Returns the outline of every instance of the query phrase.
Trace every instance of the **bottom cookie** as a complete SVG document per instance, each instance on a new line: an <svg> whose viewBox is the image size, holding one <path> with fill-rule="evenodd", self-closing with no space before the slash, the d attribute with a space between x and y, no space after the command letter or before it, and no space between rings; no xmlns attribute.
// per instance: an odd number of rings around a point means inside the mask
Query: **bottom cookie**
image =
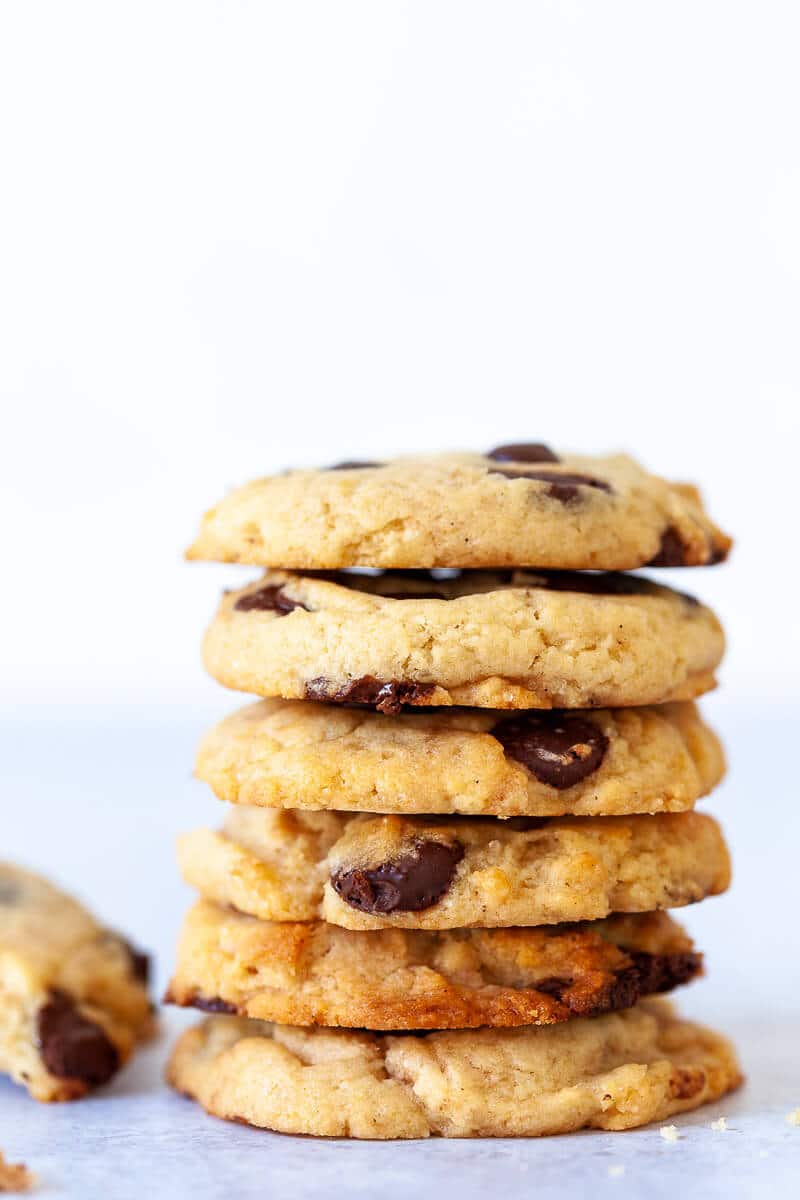
<svg viewBox="0 0 800 1200"><path fill-rule="evenodd" d="M174 1088L197 1101L212 1115L285 1133L375 1139L445 1137L536 1136L593 1128L622 1130L660 1120L716 1099L739 1085L742 1078L732 1045L711 1030L678 1018L666 1001L646 1000L626 1012L573 1020L561 1025L498 1030L489 1029L399 1035L281 1026L228 1016L212 1016L183 1034L174 1048L166 1076Z"/></svg>

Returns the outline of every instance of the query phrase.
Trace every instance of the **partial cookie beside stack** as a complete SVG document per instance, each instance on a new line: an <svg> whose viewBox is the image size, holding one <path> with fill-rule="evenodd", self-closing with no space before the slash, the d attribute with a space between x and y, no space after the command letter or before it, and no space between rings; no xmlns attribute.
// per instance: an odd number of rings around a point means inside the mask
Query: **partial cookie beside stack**
<svg viewBox="0 0 800 1200"><path fill-rule="evenodd" d="M153 1008L147 993L149 959L119 934L100 925L82 905L41 877L14 865L0 862L0 1070L25 1087L39 1101L73 1100L108 1082L154 1028Z"/></svg>
<svg viewBox="0 0 800 1200"><path fill-rule="evenodd" d="M449 455L290 473L243 487L207 514L189 557L262 565L266 575L224 598L204 640L205 666L224 685L265 698L226 718L201 743L196 771L230 807L221 831L197 830L179 840L180 870L202 898L187 915L168 999L215 1014L180 1038L169 1065L169 1081L217 1115L285 1132L368 1138L537 1135L589 1127L623 1129L666 1117L723 1095L741 1080L735 1054L724 1038L679 1018L665 1000L652 998L696 977L703 965L687 934L666 912L726 890L731 877L727 849L715 820L692 810L724 775L723 751L693 701L712 686L725 643L716 616L692 597L620 571L645 565L700 565L723 560L731 543L706 516L696 489L650 476L628 458L560 458L538 444L500 447L489 455Z"/></svg>

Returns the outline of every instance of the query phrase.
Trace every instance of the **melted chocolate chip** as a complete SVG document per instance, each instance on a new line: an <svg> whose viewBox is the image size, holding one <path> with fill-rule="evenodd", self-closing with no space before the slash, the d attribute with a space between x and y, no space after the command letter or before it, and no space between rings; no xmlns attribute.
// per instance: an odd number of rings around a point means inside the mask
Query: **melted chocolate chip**
<svg viewBox="0 0 800 1200"><path fill-rule="evenodd" d="M525 479L549 483L545 494L562 503L570 503L580 497L580 488L587 487L611 493L613 489L610 484L593 476L572 472L555 473L543 470L533 471L526 471L507 468L494 468L489 473L498 474L510 479Z"/></svg>
<svg viewBox="0 0 800 1200"><path fill-rule="evenodd" d="M101 1085L111 1078L120 1065L119 1052L102 1027L82 1014L68 994L59 990L52 990L49 1001L38 1012L38 1034L41 1057L48 1071L59 1078L76 1079L93 1086Z"/></svg>
<svg viewBox="0 0 800 1200"><path fill-rule="evenodd" d="M318 677L305 683L305 698L336 703L370 706L386 714L397 714L405 704L415 704L433 693L435 685L400 681L381 681L372 676L364 676L337 687L332 681L324 677Z"/></svg>
<svg viewBox="0 0 800 1200"><path fill-rule="evenodd" d="M639 994L650 994L668 991L687 982L700 973L702 966L702 954L690 951L667 954L650 954L645 952L627 951L637 973Z"/></svg>
<svg viewBox="0 0 800 1200"><path fill-rule="evenodd" d="M487 453L487 457L492 460L500 462L548 462L557 463L562 460L546 445L541 443L522 443L520 444L507 444L496 447Z"/></svg>
<svg viewBox="0 0 800 1200"><path fill-rule="evenodd" d="M281 586L271 585L266 585L254 592L250 592L239 597L234 605L234 609L241 612L256 611L273 611L281 615L286 615L298 608L310 611L299 601L293 600L286 594Z"/></svg>
<svg viewBox="0 0 800 1200"><path fill-rule="evenodd" d="M371 869L339 870L330 877L332 885L341 898L352 907L367 913L389 913L397 911L419 911L435 904L448 889L464 852L462 844L428 840L418 842L412 851L395 860Z"/></svg>
<svg viewBox="0 0 800 1200"><path fill-rule="evenodd" d="M668 991L689 981L700 972L702 964L702 956L692 952L669 954L651 954L644 952L628 952L629 964L616 972L611 982L600 991L586 991L574 978L550 977L536 983L535 988L564 1004L573 1016L595 1016L605 1012L630 1008L644 995Z"/></svg>
<svg viewBox="0 0 800 1200"><path fill-rule="evenodd" d="M364 469L370 469L379 468L385 464L375 461L346 460L325 468L328 470L333 471Z"/></svg>
<svg viewBox="0 0 800 1200"><path fill-rule="evenodd" d="M675 527L669 526L662 535L659 550L647 565L651 566L674 567L686 565L686 546Z"/></svg>
<svg viewBox="0 0 800 1200"><path fill-rule="evenodd" d="M197 994L192 997L191 1006L199 1010L210 1013L233 1014L237 1013L237 1008L229 1003L218 997L207 997Z"/></svg>
<svg viewBox="0 0 800 1200"><path fill-rule="evenodd" d="M559 789L569 788L590 776L601 764L608 746L608 739L598 725L582 717L560 711L550 711L539 713L529 713L503 720L490 731L503 746L507 756L523 764L542 782Z"/></svg>

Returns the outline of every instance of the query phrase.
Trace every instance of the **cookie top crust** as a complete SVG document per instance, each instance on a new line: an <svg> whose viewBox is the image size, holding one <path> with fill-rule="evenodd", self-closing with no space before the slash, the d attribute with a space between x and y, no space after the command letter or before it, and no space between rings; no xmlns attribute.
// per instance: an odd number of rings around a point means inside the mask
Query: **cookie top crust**
<svg viewBox="0 0 800 1200"><path fill-rule="evenodd" d="M389 714L404 707L464 705L493 708L580 708L636 706L693 698L714 685L713 673L724 652L724 635L714 614L692 597L641 577L614 573L460 571L444 579L426 572L303 574L273 570L243 589L225 594L204 640L204 662L211 675L228 687L265 696L367 704Z"/></svg>
<svg viewBox="0 0 800 1200"><path fill-rule="evenodd" d="M697 488L652 476L627 455L589 456L556 453L538 443L495 448L487 454L449 453L370 463L347 463L323 470L296 470L257 480L237 489L204 515L197 538L187 552L189 558L308 570L348 567L419 568L456 567L470 568L523 567L624 570L646 566L690 566L716 563L726 558L732 541L708 518Z"/></svg>
<svg viewBox="0 0 800 1200"><path fill-rule="evenodd" d="M720 781L725 770L721 744L691 701L640 708L511 713L469 709L416 710L390 716L364 708L274 699L254 703L227 717L205 736L197 754L196 772L223 801L253 806L390 813L489 815L501 817L574 815L591 816L686 810Z"/></svg>
<svg viewBox="0 0 800 1200"><path fill-rule="evenodd" d="M451 930L440 932L401 930L349 931L324 922L278 923L262 921L202 900L187 914L179 944L176 969L166 999L177 1004L287 1024L411 1030L549 1024L631 1007L642 995L668 991L696 977L702 960L682 928L664 913L640 914L581 924L535 928Z"/></svg>
<svg viewBox="0 0 800 1200"><path fill-rule="evenodd" d="M148 958L118 934L100 925L83 906L41 877L12 864L0 864L0 991L3 997L3 1019L0 1023L0 1069L25 1085L33 1097L45 1101L74 1099L109 1080L130 1054L136 1042L150 1034L153 1010L147 992Z"/></svg>
<svg viewBox="0 0 800 1200"><path fill-rule="evenodd" d="M235 807L230 808L221 833L201 829L179 838L179 864L185 880L206 898L264 920L291 921L322 919L348 929L439 929L531 926L600 919L614 913L643 912L685 905L725 890L731 881L728 851L716 821L695 812L649 816L586 818L483 818L375 816Z"/></svg>
<svg viewBox="0 0 800 1200"><path fill-rule="evenodd" d="M732 1046L720 1034L678 1018L666 1001L646 1000L623 1012L547 1026L388 1035L276 1025L229 1016L212 1017L181 1035L168 1066L168 1082L217 1116L287 1133L376 1139L429 1137L539 1136L589 1127L620 1131L663 1119L717 1098L741 1084L741 1072Z"/></svg>

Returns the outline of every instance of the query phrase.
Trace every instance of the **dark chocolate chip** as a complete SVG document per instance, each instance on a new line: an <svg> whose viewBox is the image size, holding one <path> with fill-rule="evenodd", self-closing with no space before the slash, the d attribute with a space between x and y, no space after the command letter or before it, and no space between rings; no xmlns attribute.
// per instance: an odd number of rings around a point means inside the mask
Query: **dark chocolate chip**
<svg viewBox="0 0 800 1200"><path fill-rule="evenodd" d="M370 869L339 870L331 876L331 883L341 898L352 907L367 913L389 913L397 911L419 911L435 904L448 889L464 851L461 843L447 843L431 840L422 840L415 845L413 850L395 860Z"/></svg>
<svg viewBox="0 0 800 1200"><path fill-rule="evenodd" d="M318 677L305 683L305 698L337 703L371 706L386 714L397 714L405 704L415 704L433 693L435 685L400 681L381 681L370 675L351 680L345 684L338 686L325 677Z"/></svg>
<svg viewBox="0 0 800 1200"><path fill-rule="evenodd" d="M627 951L637 973L639 994L650 994L668 991L689 981L701 972L702 966L702 954L690 951L667 954L653 954L636 951Z"/></svg>
<svg viewBox="0 0 800 1200"><path fill-rule="evenodd" d="M507 444L496 447L485 456L492 460L500 462L548 462L557 463L562 460L546 445L541 443L522 443L520 444Z"/></svg>
<svg viewBox="0 0 800 1200"><path fill-rule="evenodd" d="M556 710L539 713L528 713L503 720L490 731L503 745L506 755L523 764L542 782L559 789L569 788L590 776L601 764L608 746L608 739L598 725L582 717Z"/></svg>
<svg viewBox="0 0 800 1200"><path fill-rule="evenodd" d="M675 527L669 526L662 535L659 550L647 565L651 566L676 567L686 565L686 546Z"/></svg>
<svg viewBox="0 0 800 1200"><path fill-rule="evenodd" d="M241 612L256 611L273 611L281 615L286 615L299 608L309 611L300 601L293 600L286 594L281 586L273 585L266 585L253 592L246 593L238 598L234 605L234 609Z"/></svg>
<svg viewBox="0 0 800 1200"><path fill-rule="evenodd" d="M549 483L545 494L562 503L568 503L580 497L580 488L585 487L596 489L611 493L613 489L607 482L596 477L574 472L556 473L544 470L526 471L507 468L494 468L489 473L498 474L510 479L525 479Z"/></svg>
<svg viewBox="0 0 800 1200"><path fill-rule="evenodd" d="M326 470L334 471L364 469L370 469L379 468L385 464L375 461L346 460L330 466Z"/></svg>
<svg viewBox="0 0 800 1200"><path fill-rule="evenodd" d="M199 1010L210 1013L229 1014L236 1014L237 1008L229 1003L218 997L207 997L197 994L192 997L191 1006Z"/></svg>
<svg viewBox="0 0 800 1200"><path fill-rule="evenodd" d="M644 952L627 952L629 963L616 972L609 984L600 991L582 989L580 981L557 977L548 978L535 984L535 989L551 996L564 1005L573 1016L594 1016L631 1007L644 995L668 991L689 981L701 971L702 955L690 952L667 954L651 954Z"/></svg>
<svg viewBox="0 0 800 1200"><path fill-rule="evenodd" d="M77 1079L89 1085L98 1086L108 1081L120 1066L118 1050L102 1027L82 1014L71 997L63 991L52 990L49 1001L38 1012L38 1034L41 1057L48 1071L59 1078Z"/></svg>
<svg viewBox="0 0 800 1200"><path fill-rule="evenodd" d="M10 906L14 905L19 898L20 892L18 885L13 880L0 880L0 904Z"/></svg>

